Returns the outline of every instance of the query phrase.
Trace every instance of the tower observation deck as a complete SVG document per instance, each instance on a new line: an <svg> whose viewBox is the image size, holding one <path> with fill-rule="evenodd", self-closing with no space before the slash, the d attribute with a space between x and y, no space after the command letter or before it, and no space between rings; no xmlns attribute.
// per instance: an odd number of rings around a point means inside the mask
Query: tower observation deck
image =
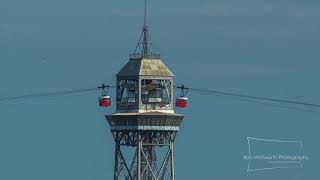
<svg viewBox="0 0 320 180"><path fill-rule="evenodd" d="M117 81L116 100L116 112L106 116L107 122L109 123L111 131L115 141L114 180L126 179L127 180L161 180L168 179L175 180L174 155L174 142L184 116L174 113L173 82L174 75L169 69L161 60L159 54L153 54L149 52L151 46L148 36L148 28L146 22L146 7L145 9L145 21L141 37L139 41L138 46L130 56L129 60L125 66L120 70L116 77ZM126 159L129 155L128 151L134 152L130 160ZM138 48L142 51L137 53Z"/></svg>

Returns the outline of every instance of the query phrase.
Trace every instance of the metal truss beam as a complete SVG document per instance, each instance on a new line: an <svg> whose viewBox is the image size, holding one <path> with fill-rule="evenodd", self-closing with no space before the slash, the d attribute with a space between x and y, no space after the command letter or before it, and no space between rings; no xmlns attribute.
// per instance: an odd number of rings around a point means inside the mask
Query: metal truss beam
<svg viewBox="0 0 320 180"><path fill-rule="evenodd" d="M122 176L127 180L164 180L166 174L168 175L170 180L175 180L174 167L174 156L173 152L174 148L174 142L177 132L173 131L117 131L112 131L116 143L115 152L114 176L114 180L119 180ZM124 158L123 153L121 147L130 147L128 148L135 151L135 152L130 163ZM166 153L164 159L157 159L156 148ZM157 166L157 162L161 163L160 169ZM171 166L168 168L169 164Z"/></svg>

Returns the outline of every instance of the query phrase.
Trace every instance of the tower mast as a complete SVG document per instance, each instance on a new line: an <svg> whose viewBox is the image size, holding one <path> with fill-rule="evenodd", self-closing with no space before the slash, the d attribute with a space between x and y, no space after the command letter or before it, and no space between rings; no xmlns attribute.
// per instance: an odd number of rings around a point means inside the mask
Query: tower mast
<svg viewBox="0 0 320 180"><path fill-rule="evenodd" d="M148 33L147 18L147 0L145 0L144 15L144 19L143 34L143 46L142 57L147 57L148 55L149 48L148 45L149 44L148 39Z"/></svg>
<svg viewBox="0 0 320 180"><path fill-rule="evenodd" d="M152 44L150 41L149 34L149 29L147 19L147 0L144 0L144 21L142 29L142 32L138 42L134 50L133 54L130 54L130 58L133 59L151 58L158 57L156 58L160 58L160 55L158 54L152 54L152 56L149 52ZM139 49L141 50L138 54L137 51Z"/></svg>

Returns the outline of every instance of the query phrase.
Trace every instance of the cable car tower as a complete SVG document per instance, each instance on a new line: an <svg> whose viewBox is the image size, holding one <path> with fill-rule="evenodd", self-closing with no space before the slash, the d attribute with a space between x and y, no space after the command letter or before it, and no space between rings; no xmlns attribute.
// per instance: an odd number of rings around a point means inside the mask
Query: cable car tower
<svg viewBox="0 0 320 180"><path fill-rule="evenodd" d="M174 145L175 139L184 116L174 113L174 105L178 104L180 108L187 107L179 105L182 103L174 103L173 92L173 81L174 75L160 59L160 55L149 53L151 45L149 41L149 32L147 24L147 8L145 0L144 23L141 36L137 46L132 54L131 54L127 63L119 72L116 77L116 112L106 116L107 122L109 123L111 131L115 141L114 180L118 180L122 179L129 180L161 180L168 179L175 180L174 155ZM110 105L110 97L103 94L100 104L107 106ZM125 157L129 156L129 150L135 153L131 156L132 160L127 160ZM179 99L186 100L184 96Z"/></svg>

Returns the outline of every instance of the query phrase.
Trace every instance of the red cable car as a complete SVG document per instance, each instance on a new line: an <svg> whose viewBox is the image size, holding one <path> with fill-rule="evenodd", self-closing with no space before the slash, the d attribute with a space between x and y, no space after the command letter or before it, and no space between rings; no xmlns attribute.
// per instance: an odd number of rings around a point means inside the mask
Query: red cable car
<svg viewBox="0 0 320 180"><path fill-rule="evenodd" d="M99 106L102 107L107 107L111 106L111 97L109 96L107 96L107 91L108 93L109 86L107 86L104 84L102 84L102 86L97 88L102 89L102 95L99 99Z"/></svg>
<svg viewBox="0 0 320 180"><path fill-rule="evenodd" d="M180 98L179 96L176 100L176 107L181 108L187 108L188 106L188 97L187 99L186 95L189 89L187 88L183 85L179 87L176 87L180 89L181 89L181 93Z"/></svg>
<svg viewBox="0 0 320 180"><path fill-rule="evenodd" d="M107 107L111 106L111 97L109 96L101 96L99 99L99 106L103 107Z"/></svg>
<svg viewBox="0 0 320 180"><path fill-rule="evenodd" d="M183 108L187 108L188 106L188 98L186 97L180 97L176 99L176 107Z"/></svg>

